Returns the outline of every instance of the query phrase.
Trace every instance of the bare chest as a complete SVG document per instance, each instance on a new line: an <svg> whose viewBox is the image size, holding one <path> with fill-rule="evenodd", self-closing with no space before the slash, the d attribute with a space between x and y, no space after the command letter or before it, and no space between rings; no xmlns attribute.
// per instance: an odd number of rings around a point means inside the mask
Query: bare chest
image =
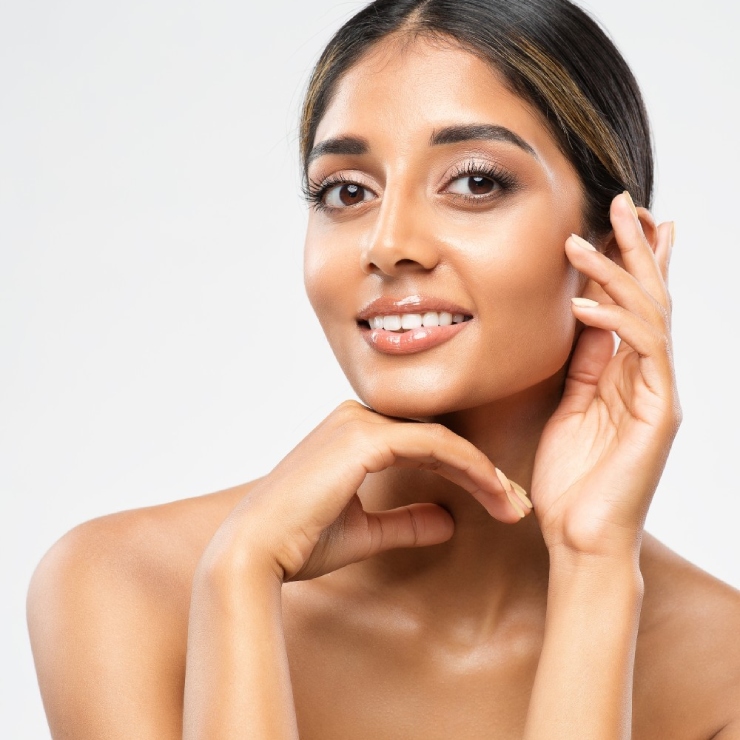
<svg viewBox="0 0 740 740"><path fill-rule="evenodd" d="M439 645L392 627L375 631L345 618L306 619L290 601L284 611L286 640L301 740L447 740L451 738L521 740L541 649L542 635L523 632L504 634L498 644L475 648L441 649ZM633 740L709 740L711 723L691 696L687 696L663 672L650 644L638 642L633 701Z"/></svg>
<svg viewBox="0 0 740 740"><path fill-rule="evenodd" d="M537 662L523 656L504 658L495 651L473 652L465 656L442 655L438 652L419 653L418 646L391 644L356 644L350 649L336 649L315 643L310 646L292 640L289 656L296 709L302 740L327 740L352 738L356 740L380 740L384 738L439 740L453 738L522 738L528 702Z"/></svg>

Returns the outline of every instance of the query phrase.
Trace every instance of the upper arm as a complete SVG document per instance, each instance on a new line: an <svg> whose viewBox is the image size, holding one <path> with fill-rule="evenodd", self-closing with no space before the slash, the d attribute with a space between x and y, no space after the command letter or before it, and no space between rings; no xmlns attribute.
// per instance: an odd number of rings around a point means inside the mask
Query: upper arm
<svg viewBox="0 0 740 740"><path fill-rule="evenodd" d="M38 679L52 735L57 740L72 738L79 740L130 738L161 740L181 737L182 691L184 676L186 616L168 609L166 595L172 586L152 571L148 573L136 551L136 528L102 520L87 523L66 535L44 557L33 576L28 595L28 624Z"/></svg>

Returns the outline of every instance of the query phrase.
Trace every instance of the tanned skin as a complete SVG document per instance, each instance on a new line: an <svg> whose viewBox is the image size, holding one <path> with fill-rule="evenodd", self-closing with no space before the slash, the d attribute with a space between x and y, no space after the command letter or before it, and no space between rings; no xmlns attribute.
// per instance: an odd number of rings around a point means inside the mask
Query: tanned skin
<svg viewBox="0 0 740 740"><path fill-rule="evenodd" d="M666 283L674 230L620 194L611 206L612 232L589 249L570 234L584 235L582 183L539 115L478 58L458 48L420 40L404 45L384 41L347 72L318 128L315 143L348 137L365 142L362 153L325 154L312 160L308 175L315 184L330 182L309 217L305 264L308 295L340 364L363 403L344 403L264 478L223 492L87 522L64 537L40 563L29 592L29 624L41 689L54 739L236 738L324 740L437 739L739 740L740 725L740 593L685 561L643 530L644 520L680 420L670 349L670 304ZM453 340L403 358L377 351L363 334L357 315L373 299L431 295L465 307L471 321ZM526 146L499 137L433 144L439 129L480 124L513 132ZM494 465L530 493L533 511L495 471ZM508 173L500 180L471 180L470 167ZM697 506L707 506L709 492L697 490ZM612 331L623 341L613 356ZM575 305L574 296L599 302Z"/></svg>

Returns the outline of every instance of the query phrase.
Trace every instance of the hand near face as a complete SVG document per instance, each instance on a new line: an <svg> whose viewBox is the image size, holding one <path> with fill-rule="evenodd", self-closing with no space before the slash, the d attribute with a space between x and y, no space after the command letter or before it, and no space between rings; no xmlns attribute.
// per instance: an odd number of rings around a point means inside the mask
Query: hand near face
<svg viewBox="0 0 740 740"><path fill-rule="evenodd" d="M468 492L495 518L505 522L519 522L523 502L514 503L508 481L500 479L494 465L478 448L442 425L403 421L386 417L350 400L339 406L265 477L258 481L218 530L204 556L206 566L217 571L244 568L271 569L281 581L312 579L387 550L402 547L420 547L444 542L452 536L455 524L447 510L433 503L416 503L381 512L366 512L356 492L367 475L393 467L406 467L433 471Z"/></svg>
<svg viewBox="0 0 740 740"><path fill-rule="evenodd" d="M647 240L630 197L626 193L614 199L610 212L614 235L624 267L597 251L577 236L566 241L566 254L575 268L604 290L611 303L575 298L572 313L586 326L578 339L570 365L562 401L543 431L535 461L531 492L537 516L548 548L591 554L636 552L647 512L681 416L675 387L670 338L670 302L666 282L674 226L667 222L650 231L654 244ZM621 341L615 355L611 332L615 332Z"/></svg>

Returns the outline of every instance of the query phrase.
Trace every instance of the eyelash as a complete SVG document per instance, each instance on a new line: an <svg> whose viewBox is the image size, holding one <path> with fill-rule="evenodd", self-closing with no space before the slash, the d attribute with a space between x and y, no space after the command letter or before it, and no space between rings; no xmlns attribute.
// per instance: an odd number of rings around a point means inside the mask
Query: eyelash
<svg viewBox="0 0 740 740"><path fill-rule="evenodd" d="M463 177L483 177L491 180L497 184L502 191L512 191L517 188L518 183L514 176L499 167L489 163L485 164L471 160L459 166L448 179L447 186L454 181ZM323 199L327 192L336 185L355 184L362 188L370 189L355 180L338 173L324 180L317 181L309 179L303 187L304 197L308 204L317 211L340 210L326 205ZM490 194L476 196L457 193L455 195L472 202L478 202L491 198Z"/></svg>
<svg viewBox="0 0 740 740"><path fill-rule="evenodd" d="M363 188L364 186L352 179L345 177L340 173L323 180L316 181L309 179L303 187L303 191L304 197L311 207L318 211L327 210L332 210L332 208L324 204L323 199L328 190L337 185L356 184Z"/></svg>
<svg viewBox="0 0 740 740"><path fill-rule="evenodd" d="M500 167L491 163L483 164L474 160L470 160L457 168L449 179L446 187L455 180L464 177L482 177L491 180L497 184L502 191L512 191L517 188L518 182L514 176ZM492 197L489 194L478 196L459 194L455 194L470 201L477 202Z"/></svg>

